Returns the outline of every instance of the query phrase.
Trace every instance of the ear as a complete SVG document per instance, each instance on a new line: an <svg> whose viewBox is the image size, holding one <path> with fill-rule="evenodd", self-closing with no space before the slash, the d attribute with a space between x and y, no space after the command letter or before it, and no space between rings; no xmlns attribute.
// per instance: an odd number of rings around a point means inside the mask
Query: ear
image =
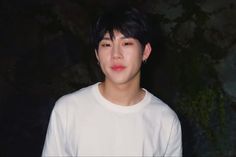
<svg viewBox="0 0 236 157"><path fill-rule="evenodd" d="M151 53L152 49L150 42L149 44L148 42L145 46L143 53L142 60L143 58L143 61L147 60L149 57Z"/></svg>
<svg viewBox="0 0 236 157"><path fill-rule="evenodd" d="M95 54L98 61L99 63L99 59L97 50L95 48Z"/></svg>

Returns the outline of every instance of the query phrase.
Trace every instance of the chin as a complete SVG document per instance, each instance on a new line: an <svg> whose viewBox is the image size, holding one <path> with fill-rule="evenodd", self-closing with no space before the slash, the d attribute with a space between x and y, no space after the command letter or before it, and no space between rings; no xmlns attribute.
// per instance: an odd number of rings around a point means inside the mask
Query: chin
<svg viewBox="0 0 236 157"><path fill-rule="evenodd" d="M114 84L124 84L128 82L128 80L124 79L120 79L117 78L113 79L109 79L109 82L112 82Z"/></svg>

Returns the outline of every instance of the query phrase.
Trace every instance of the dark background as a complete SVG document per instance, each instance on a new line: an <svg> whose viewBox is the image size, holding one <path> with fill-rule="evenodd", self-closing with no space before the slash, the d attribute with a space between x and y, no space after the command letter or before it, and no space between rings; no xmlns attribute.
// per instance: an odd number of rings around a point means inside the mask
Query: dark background
<svg viewBox="0 0 236 157"><path fill-rule="evenodd" d="M178 114L182 124L183 136L184 156L236 156L236 151L235 147L236 139L234 132L236 128L236 22L236 2L232 0L197 0L193 1L183 0L129 0L125 1L111 0L107 1L102 0L3 0L0 3L0 109L0 156L40 156L44 141L50 114L56 100L63 95L92 84L100 80L102 76L96 64L95 57L88 43L88 36L89 26L96 16L106 8L116 4L133 5L148 12L152 21L155 40L153 44L153 52L149 61L144 65L142 75L142 85L171 106Z"/></svg>

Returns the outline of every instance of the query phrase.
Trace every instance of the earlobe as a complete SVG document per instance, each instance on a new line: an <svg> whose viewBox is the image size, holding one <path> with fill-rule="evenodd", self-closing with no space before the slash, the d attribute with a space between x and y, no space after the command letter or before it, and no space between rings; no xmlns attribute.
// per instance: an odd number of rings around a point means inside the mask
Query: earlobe
<svg viewBox="0 0 236 157"><path fill-rule="evenodd" d="M151 53L152 49L150 42L149 44L148 42L145 46L143 54L143 61L146 61L149 57Z"/></svg>

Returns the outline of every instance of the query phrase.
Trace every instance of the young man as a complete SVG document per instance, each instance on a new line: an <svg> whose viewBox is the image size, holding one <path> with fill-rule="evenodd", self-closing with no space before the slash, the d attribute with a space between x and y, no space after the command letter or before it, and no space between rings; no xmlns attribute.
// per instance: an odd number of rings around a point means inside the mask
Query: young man
<svg viewBox="0 0 236 157"><path fill-rule="evenodd" d="M140 87L140 70L142 63L147 60L150 55L151 49L149 27L147 23L145 15L136 9L117 9L106 13L99 18L94 28L92 36L96 57L102 70L105 75L105 80L62 97L57 102L52 112L45 143L42 156L169 156L182 156L181 126L177 116L166 104L146 90Z"/></svg>

